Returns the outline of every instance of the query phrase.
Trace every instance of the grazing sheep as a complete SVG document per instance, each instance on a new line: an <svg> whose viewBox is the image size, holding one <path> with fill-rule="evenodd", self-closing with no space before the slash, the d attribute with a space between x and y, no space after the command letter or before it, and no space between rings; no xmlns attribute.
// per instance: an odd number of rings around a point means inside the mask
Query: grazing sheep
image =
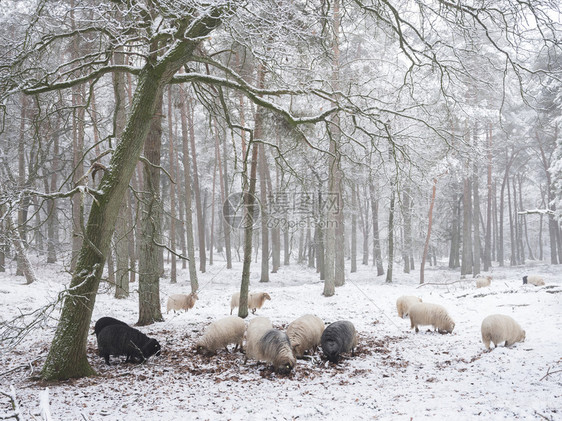
<svg viewBox="0 0 562 421"><path fill-rule="evenodd" d="M476 287L478 288L487 287L491 285L492 276L486 276L486 278L481 278L481 277L476 279Z"/></svg>
<svg viewBox="0 0 562 421"><path fill-rule="evenodd" d="M171 310L177 311L182 310L188 311L189 309L193 308L198 297L196 293L194 291L188 295L184 294L174 294L169 297L167 303L167 314Z"/></svg>
<svg viewBox="0 0 562 421"><path fill-rule="evenodd" d="M138 330L126 325L111 325L102 329L98 336L98 345L99 355L105 359L106 364L110 365L109 360L110 355L118 356L121 355L126 355L126 362L132 361L135 362L143 362L151 356L160 354L161 347L156 339L150 338Z"/></svg>
<svg viewBox="0 0 562 421"><path fill-rule="evenodd" d="M259 292L257 293L249 293L248 298L248 307L252 312L252 314L255 314L256 310L261 308L266 300L271 300L270 294L263 292ZM238 292L232 295L231 300L231 309L230 313L232 316L233 309L239 306L240 297L240 293Z"/></svg>
<svg viewBox="0 0 562 421"><path fill-rule="evenodd" d="M505 346L510 346L516 342L520 342L525 340L525 332L517 322L510 316L498 314L487 316L483 321L481 327L482 340L487 350L490 349L490 343L493 342L496 348L499 344L505 342Z"/></svg>
<svg viewBox="0 0 562 421"><path fill-rule="evenodd" d="M452 333L455 326L455 323L449 315L444 307L440 305L429 303L418 303L411 307L410 310L409 315L411 323L411 328L415 328L415 332L419 332L418 326L430 325L440 333Z"/></svg>
<svg viewBox="0 0 562 421"><path fill-rule="evenodd" d="M246 360L249 358L258 359L258 348L257 350L258 343L261 338L268 330L272 329L272 325L270 319L265 317L257 317L252 319L248 325L246 339Z"/></svg>
<svg viewBox="0 0 562 421"><path fill-rule="evenodd" d="M523 277L523 284L531 284L535 286L541 286L545 285L545 283L542 277L537 275L529 275Z"/></svg>
<svg viewBox="0 0 562 421"><path fill-rule="evenodd" d="M310 350L315 351L320 343L322 334L325 327L324 322L318 317L311 314L307 314L298 318L289 324L287 328L287 334L289 338L294 355L298 358L303 357L305 352Z"/></svg>
<svg viewBox="0 0 562 421"><path fill-rule="evenodd" d="M357 337L354 325L348 321L338 321L333 323L332 323L326 327L321 337L321 341L322 351L329 361L336 363L338 362L341 353L351 351L354 357L354 350L357 345Z"/></svg>
<svg viewBox="0 0 562 421"><path fill-rule="evenodd" d="M275 329L268 329L257 342L255 359L272 364L275 372L282 374L289 374L295 365L296 361L291 348L291 344L289 338L285 332Z"/></svg>
<svg viewBox="0 0 562 421"><path fill-rule="evenodd" d="M396 306L399 317L403 318L408 316L410 307L418 303L422 302L421 298L414 296L400 296L396 302Z"/></svg>
<svg viewBox="0 0 562 421"><path fill-rule="evenodd" d="M231 344L235 344L234 350L238 349L242 350L243 341L245 330L245 321L237 316L229 316L218 320L210 324L205 333L198 341L196 346L198 353L203 353L207 355L214 355L219 348L225 348L228 353L227 345Z"/></svg>
<svg viewBox="0 0 562 421"><path fill-rule="evenodd" d="M112 317L103 317L99 319L98 319L95 325L93 335L94 333L97 337L103 328L112 325L123 325L128 326L128 324Z"/></svg>

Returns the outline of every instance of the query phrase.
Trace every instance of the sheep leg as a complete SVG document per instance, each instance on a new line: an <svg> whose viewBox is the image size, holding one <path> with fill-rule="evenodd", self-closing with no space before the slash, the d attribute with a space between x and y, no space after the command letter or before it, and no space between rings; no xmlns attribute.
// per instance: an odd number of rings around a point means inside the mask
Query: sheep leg
<svg viewBox="0 0 562 421"><path fill-rule="evenodd" d="M103 356L107 365L110 365L110 359L109 354L107 354Z"/></svg>
<svg viewBox="0 0 562 421"><path fill-rule="evenodd" d="M356 357L355 356L354 348L353 347L351 351L353 351L351 353L352 357Z"/></svg>
<svg viewBox="0 0 562 421"><path fill-rule="evenodd" d="M230 353L227 346L226 347L226 344L224 348L227 353Z"/></svg>
<svg viewBox="0 0 562 421"><path fill-rule="evenodd" d="M255 314L256 310L256 308L254 308L251 310L252 314Z"/></svg>

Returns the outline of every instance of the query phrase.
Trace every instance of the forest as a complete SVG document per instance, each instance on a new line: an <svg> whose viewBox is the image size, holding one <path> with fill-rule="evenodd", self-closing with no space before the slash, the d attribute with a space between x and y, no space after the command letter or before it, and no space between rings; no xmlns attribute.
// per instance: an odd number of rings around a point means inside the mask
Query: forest
<svg viewBox="0 0 562 421"><path fill-rule="evenodd" d="M241 293L237 316L251 318L250 291L274 289L302 278L303 288L319 302L353 306L353 299L339 297L354 279L380 284L382 296L423 286L419 291L489 275L518 281L536 266L554 282L562 261L562 59L562 15L558 1L340 0L177 0L1 0L0 13L0 280L16 279L30 288L46 288L38 307L0 313L0 349L14 350L38 329L48 329L37 377L43 381L62 381L92 376L101 368L92 362L89 333L100 309L127 309L128 322L151 330L169 318L162 310L170 293L199 294L195 309L213 309L215 298L204 294ZM0 281L0 293L24 300L26 292L15 293ZM368 284L361 284L372 298L378 291ZM274 307L275 295L263 307Z"/></svg>

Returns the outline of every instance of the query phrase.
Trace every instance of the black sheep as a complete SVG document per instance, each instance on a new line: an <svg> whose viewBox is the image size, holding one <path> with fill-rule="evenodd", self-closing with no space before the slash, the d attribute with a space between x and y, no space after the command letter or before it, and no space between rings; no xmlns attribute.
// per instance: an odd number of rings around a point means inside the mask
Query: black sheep
<svg viewBox="0 0 562 421"><path fill-rule="evenodd" d="M336 363L338 362L340 354L344 352L352 351L352 355L354 355L354 348L356 347L357 343L356 331L353 324L348 321L337 321L326 327L321 337L321 343L322 351L329 361Z"/></svg>
<svg viewBox="0 0 562 421"><path fill-rule="evenodd" d="M98 319L96 323L95 322L94 333L97 337L99 334L105 327L113 325L123 325L128 326L127 323L121 321L112 317L103 317L99 319Z"/></svg>
<svg viewBox="0 0 562 421"><path fill-rule="evenodd" d="M105 359L106 364L110 365L109 360L110 355L118 356L122 355L126 356L126 362L132 361L135 362L143 362L151 356L160 354L161 347L156 339L150 338L138 330L126 325L111 325L104 328L98 335L98 345L99 355Z"/></svg>

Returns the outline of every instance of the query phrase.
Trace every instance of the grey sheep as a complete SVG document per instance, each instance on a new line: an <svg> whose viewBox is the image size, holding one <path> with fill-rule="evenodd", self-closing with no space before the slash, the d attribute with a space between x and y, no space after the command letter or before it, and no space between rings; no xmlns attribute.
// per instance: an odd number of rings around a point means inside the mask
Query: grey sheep
<svg viewBox="0 0 562 421"><path fill-rule="evenodd" d="M270 329L259 339L256 349L257 353L256 358L261 361L267 362L272 364L275 372L282 374L289 374L295 365L296 360L293 354L288 336L285 332L275 329Z"/></svg>
<svg viewBox="0 0 562 421"><path fill-rule="evenodd" d="M128 324L112 317L103 317L99 319L98 319L94 327L94 333L97 337L99 334L105 327L113 325L123 325L128 326Z"/></svg>
<svg viewBox="0 0 562 421"><path fill-rule="evenodd" d="M150 338L138 330L126 325L110 325L101 330L97 338L99 355L105 359L106 364L110 365L109 359L111 355L117 356L126 355L126 361L140 362L144 361L153 355L159 355L161 351L161 347L156 339Z"/></svg>
<svg viewBox="0 0 562 421"><path fill-rule="evenodd" d="M327 326L324 331L321 338L321 343L322 351L329 361L336 363L339 361L340 355L342 353L351 351L354 357L354 350L357 345L357 337L354 325L348 321L337 321Z"/></svg>

